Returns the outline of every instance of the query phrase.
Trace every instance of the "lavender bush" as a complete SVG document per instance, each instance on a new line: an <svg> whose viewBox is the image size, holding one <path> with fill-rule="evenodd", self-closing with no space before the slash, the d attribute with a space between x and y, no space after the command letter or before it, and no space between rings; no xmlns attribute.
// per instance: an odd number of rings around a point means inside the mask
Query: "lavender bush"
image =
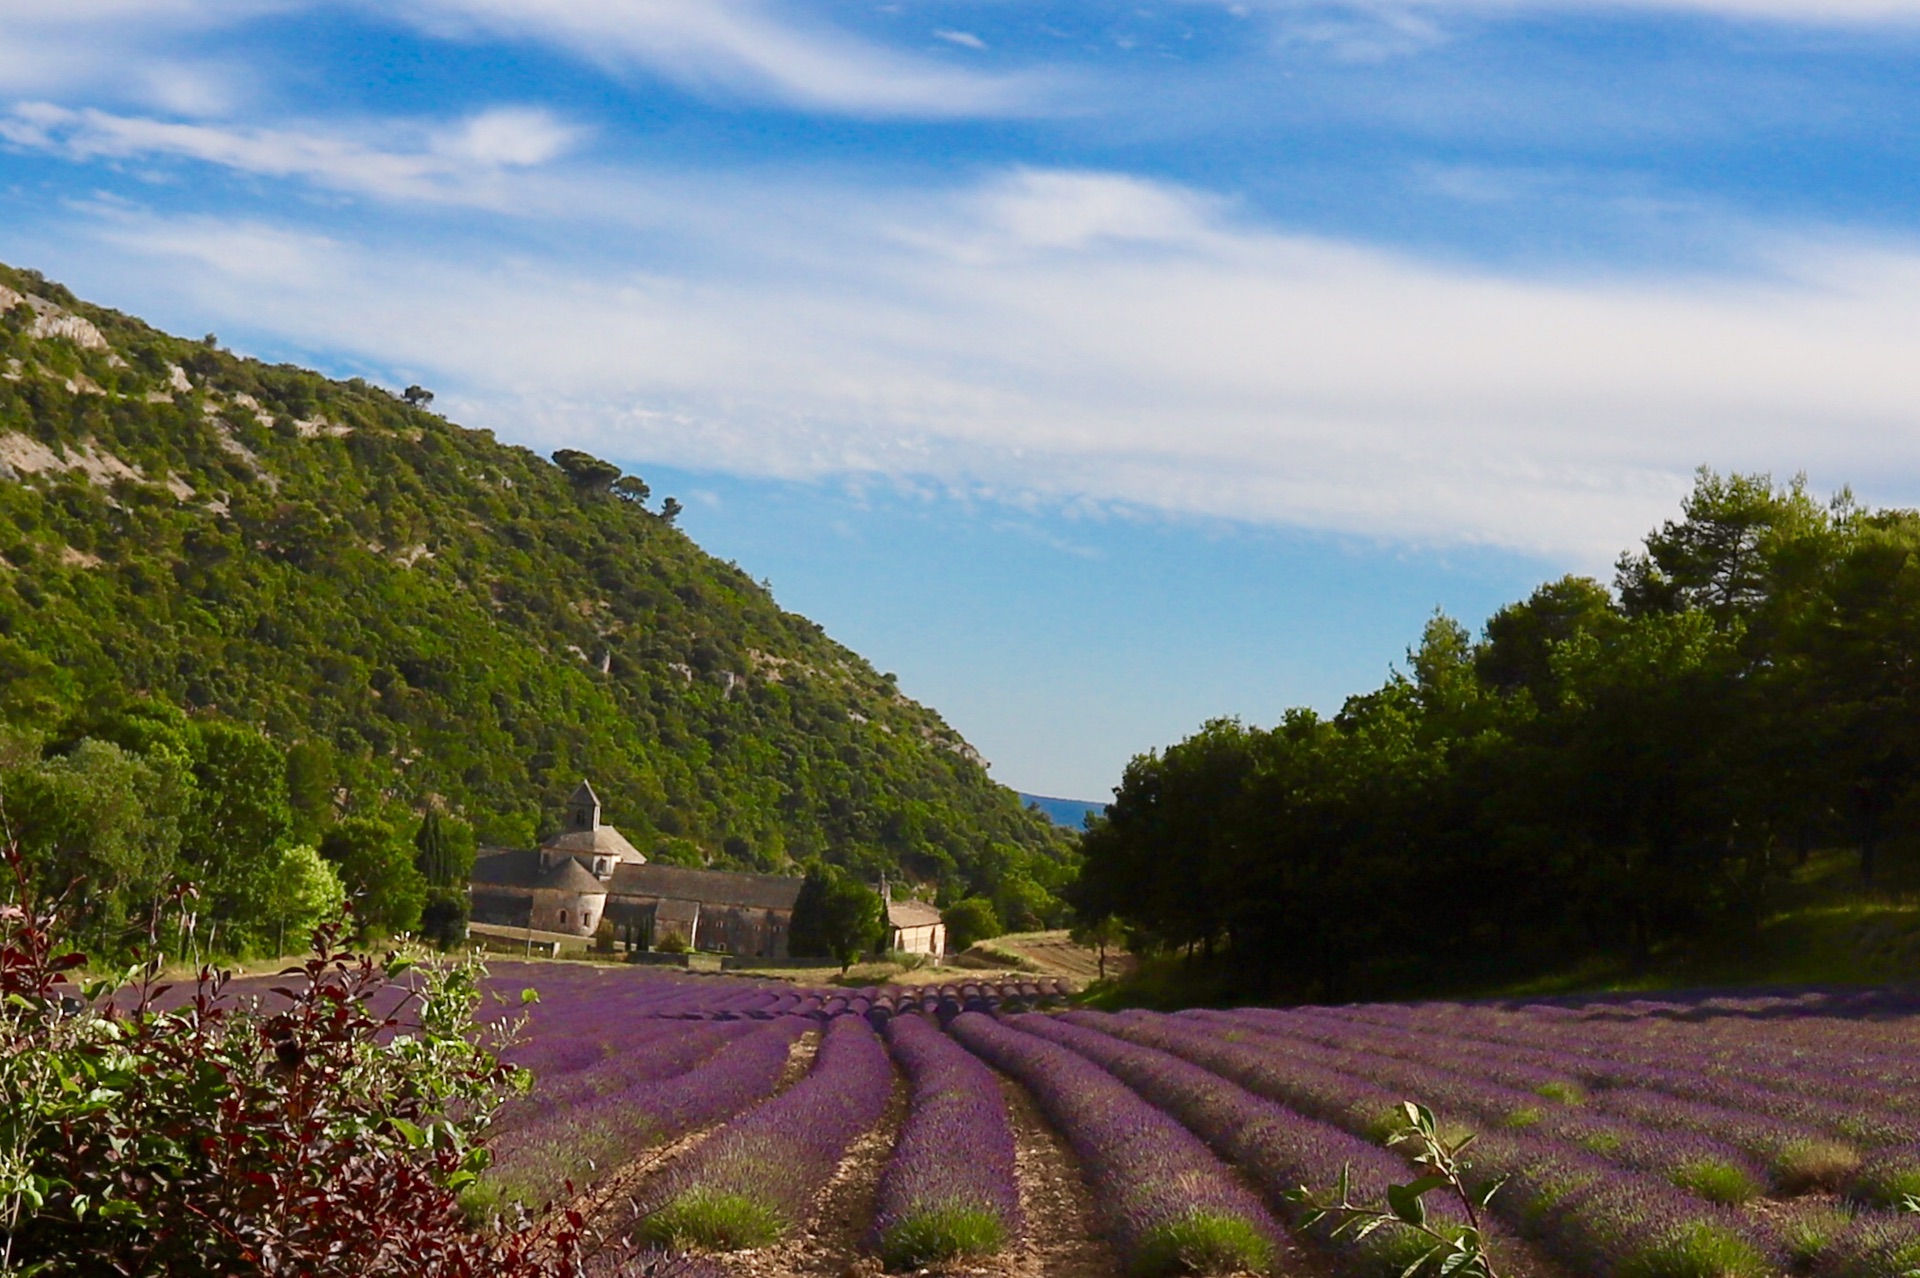
<svg viewBox="0 0 1920 1278"><path fill-rule="evenodd" d="M1356 1196L1382 1200L1389 1185L1406 1179L1406 1163L1382 1147L1270 1101L1181 1058L1053 1017L1034 1014L1011 1018L1013 1026L1075 1050L1124 1081L1152 1103L1167 1111L1257 1182L1272 1201L1299 1222L1304 1213L1288 1196L1301 1186L1331 1186L1345 1178ZM1359 1272L1398 1276L1429 1248L1422 1235L1406 1227L1388 1225L1357 1238L1348 1233L1334 1238L1330 1227L1307 1231L1334 1252L1357 1264ZM1462 1224L1455 1212L1442 1208L1434 1216L1441 1229Z"/></svg>
<svg viewBox="0 0 1920 1278"><path fill-rule="evenodd" d="M1477 1183L1504 1176L1508 1184L1491 1204L1498 1216L1520 1232L1534 1237L1565 1263L1582 1272L1630 1278L1755 1278L1771 1268L1771 1240L1726 1208L1700 1200L1657 1177L1637 1173L1520 1130L1484 1139L1478 1151ZM1306 1108L1349 1130L1371 1135L1370 1119L1340 1101L1324 1075L1302 1086L1290 1066L1264 1058L1263 1044L1224 1041L1190 1018L1131 1014L1106 1021L1116 1035L1163 1049L1240 1081L1256 1092Z"/></svg>
<svg viewBox="0 0 1920 1278"><path fill-rule="evenodd" d="M890 1269L914 1268L960 1256L997 1252L1021 1230L1014 1141L1003 1096L994 1073L922 1016L910 1015L890 1019L885 1032L894 1056L907 1075L911 1086L911 1110L880 1181L870 1243Z"/></svg>

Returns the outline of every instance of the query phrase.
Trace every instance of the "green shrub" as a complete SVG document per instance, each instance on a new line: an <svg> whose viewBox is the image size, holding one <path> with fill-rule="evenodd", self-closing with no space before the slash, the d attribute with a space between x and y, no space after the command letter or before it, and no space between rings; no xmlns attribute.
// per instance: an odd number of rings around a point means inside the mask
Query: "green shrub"
<svg viewBox="0 0 1920 1278"><path fill-rule="evenodd" d="M1745 1170L1734 1164L1716 1158L1699 1158L1682 1163L1668 1175L1672 1183L1711 1202L1726 1204L1743 1203L1759 1195L1761 1188Z"/></svg>
<svg viewBox="0 0 1920 1278"><path fill-rule="evenodd" d="M1199 1274L1266 1273L1273 1259L1271 1242L1246 1219L1202 1210L1151 1229L1141 1239L1131 1273L1134 1278L1163 1278L1170 1275Z"/></svg>
<svg viewBox="0 0 1920 1278"><path fill-rule="evenodd" d="M888 1270L914 1269L959 1257L993 1254L1005 1244L1005 1232L997 1215L987 1209L957 1205L922 1212L897 1223L880 1239L878 1251Z"/></svg>
<svg viewBox="0 0 1920 1278"><path fill-rule="evenodd" d="M1771 1265L1751 1244L1720 1227L1708 1224L1695 1224L1684 1228L1661 1245L1626 1260L1619 1269L1619 1278L1761 1278L1771 1272Z"/></svg>
<svg viewBox="0 0 1920 1278"><path fill-rule="evenodd" d="M1872 1208L1899 1209L1910 1199L1920 1199L1920 1162L1906 1155L1875 1160L1860 1170L1847 1187L1847 1198Z"/></svg>
<svg viewBox="0 0 1920 1278"><path fill-rule="evenodd" d="M637 1234L640 1242L676 1251L732 1251L764 1246L781 1238L788 1224L775 1208L744 1194L694 1187L646 1218Z"/></svg>
<svg viewBox="0 0 1920 1278"><path fill-rule="evenodd" d="M1779 1191L1789 1195L1825 1190L1837 1190L1845 1186L1859 1168L1861 1160L1857 1151L1841 1142L1821 1139L1804 1139L1790 1142L1777 1151L1770 1161L1769 1170Z"/></svg>
<svg viewBox="0 0 1920 1278"><path fill-rule="evenodd" d="M1794 1209L1781 1215L1778 1221L1778 1233L1790 1259L1796 1268L1810 1268L1854 1222L1852 1216L1843 1209L1823 1203L1805 1202L1793 1205Z"/></svg>

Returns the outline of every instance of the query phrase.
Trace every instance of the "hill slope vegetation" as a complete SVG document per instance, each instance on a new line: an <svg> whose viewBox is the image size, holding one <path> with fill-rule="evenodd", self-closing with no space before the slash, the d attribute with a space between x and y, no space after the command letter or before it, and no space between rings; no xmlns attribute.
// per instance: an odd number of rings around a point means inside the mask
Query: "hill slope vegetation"
<svg viewBox="0 0 1920 1278"><path fill-rule="evenodd" d="M151 733L127 722L208 724L237 724L267 742L262 789L285 784L282 835L316 842L346 817L384 818L397 831L431 808L465 820L483 840L525 844L545 833L565 793L584 776L594 778L611 820L651 857L767 872L812 858L995 897L1004 914L1048 921L1071 843L987 776L980 758L952 728L808 619L783 610L744 570L709 556L672 523L677 503L652 507L645 482L582 453L556 453L557 464L426 411L424 397L241 358L81 301L32 272L0 268L0 720L8 730L7 767L39 767L97 737L151 757Z"/></svg>

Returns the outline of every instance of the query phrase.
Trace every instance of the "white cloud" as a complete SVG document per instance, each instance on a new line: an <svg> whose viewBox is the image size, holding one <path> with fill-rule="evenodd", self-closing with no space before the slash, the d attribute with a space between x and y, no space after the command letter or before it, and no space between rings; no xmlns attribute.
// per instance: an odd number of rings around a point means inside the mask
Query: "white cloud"
<svg viewBox="0 0 1920 1278"><path fill-rule="evenodd" d="M253 69L231 59L207 54L194 43L208 33L282 11L303 0L8 0L0 6L0 94L15 96L61 96L71 93L93 93L119 103L131 103L185 115L210 115L227 111L254 89Z"/></svg>
<svg viewBox="0 0 1920 1278"><path fill-rule="evenodd" d="M1059 78L1029 73L996 74L957 69L864 40L803 14L800 7L755 0L397 0L379 5L380 14L410 20L443 37L458 38L479 34L541 40L611 67L636 64L694 88L784 102L807 108L872 116L947 117L1016 115L1042 111L1061 89Z"/></svg>
<svg viewBox="0 0 1920 1278"><path fill-rule="evenodd" d="M1750 278L1560 280L1500 275L1241 224L1230 206L1178 187L1107 174L1022 171L939 198L817 188L763 194L759 209L808 208L810 219L723 223L724 253L703 242L702 192L682 192L683 221L660 261L734 261L718 268L539 262L484 268L409 244L367 247L218 223L114 222L109 230L129 273L184 288L211 314L188 327L248 328L432 384L457 417L550 447L572 442L621 459L795 477L898 475L986 497L1103 502L1436 543L1488 543L1603 562L1668 511L1696 465L1812 472L1817 483L1853 482L1868 498L1920 500L1919 250L1781 242Z"/></svg>
<svg viewBox="0 0 1920 1278"><path fill-rule="evenodd" d="M200 162L267 177L304 179L328 187L394 198L491 202L489 181L504 170L538 166L558 157L570 147L579 133L544 111L521 108L490 109L433 133L411 148L385 147L335 132L240 127L115 114L94 109L73 110L47 103L24 103L0 119L0 137L20 147L50 151L78 161L173 159ZM380 131L390 134L402 129L390 122Z"/></svg>
<svg viewBox="0 0 1920 1278"><path fill-rule="evenodd" d="M1363 56L1421 47L1439 35L1421 29L1422 15L1452 11L1486 15L1547 10L1603 13L1621 11L1694 11L1732 18L1814 25L1909 24L1920 20L1920 0L1366 0L1302 6L1295 0L1268 0L1250 5L1243 0L1222 4L1220 0L1200 0L1240 15L1260 9L1287 17L1289 31L1298 38L1320 40ZM1353 16L1364 16L1366 22L1355 24Z"/></svg>
<svg viewBox="0 0 1920 1278"><path fill-rule="evenodd" d="M967 48L977 50L984 50L988 47L985 41L975 34L959 30L938 29L933 32L936 38Z"/></svg>

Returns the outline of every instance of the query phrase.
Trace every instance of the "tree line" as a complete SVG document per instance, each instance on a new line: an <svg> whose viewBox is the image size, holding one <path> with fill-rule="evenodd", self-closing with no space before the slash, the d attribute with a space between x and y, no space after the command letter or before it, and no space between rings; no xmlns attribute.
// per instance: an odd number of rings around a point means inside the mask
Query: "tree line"
<svg viewBox="0 0 1920 1278"><path fill-rule="evenodd" d="M1920 511L1864 508L1848 492L1822 503L1803 482L1701 470L1680 514L1619 560L1613 585L1569 575L1498 611L1478 637L1439 613L1381 688L1351 697L1331 717L1296 708L1267 730L1216 719L1180 743L1133 759L1111 805L1083 836L1084 871L1071 893L1083 919L1117 919L1141 949L1183 949L1215 964L1236 989L1268 995L1340 999L1415 991L1466 977L1503 978L1565 962L1570 955L1616 954L1633 965L1713 931L1757 929L1795 868L1818 849L1847 849L1867 887L1909 877L1920 863Z"/></svg>
<svg viewBox="0 0 1920 1278"><path fill-rule="evenodd" d="M391 800L343 806L304 742L288 748L245 724L189 716L167 701L136 697L116 706L76 713L45 736L0 729L0 813L32 879L60 905L75 942L101 958L119 959L142 945L160 917L168 919L161 942L173 952L236 955L303 951L311 928L353 916L361 936L415 931L444 944L464 938L475 837L466 823L431 810L422 816ZM192 898L176 904L173 892L191 884Z"/></svg>

